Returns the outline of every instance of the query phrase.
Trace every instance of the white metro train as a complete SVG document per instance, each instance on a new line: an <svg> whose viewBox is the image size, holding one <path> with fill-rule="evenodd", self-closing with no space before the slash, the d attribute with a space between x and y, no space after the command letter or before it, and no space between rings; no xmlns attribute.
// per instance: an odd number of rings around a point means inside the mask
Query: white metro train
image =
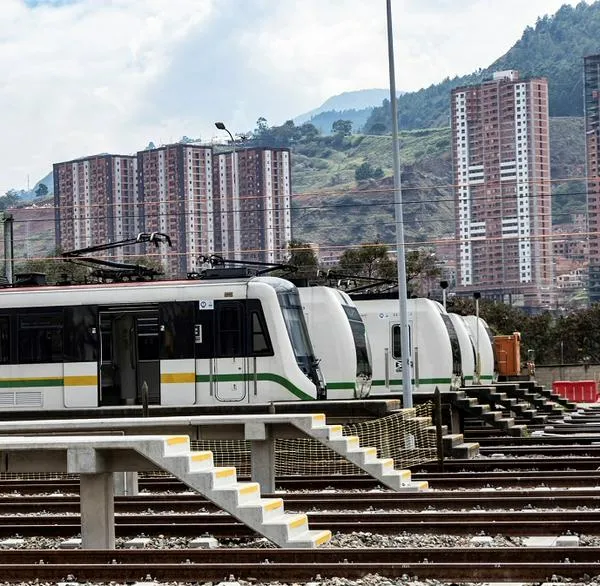
<svg viewBox="0 0 600 586"><path fill-rule="evenodd" d="M371 388L372 372L370 346L363 321L354 302L345 292L324 286L298 287L310 337L327 385L327 399L344 399L363 398L368 396Z"/></svg>
<svg viewBox="0 0 600 586"><path fill-rule="evenodd" d="M475 365L479 364L479 372L474 372L473 385L478 381L482 384L490 384L495 378L495 368L493 342L493 337L488 325L482 318L475 315L461 316L468 329L475 355Z"/></svg>
<svg viewBox="0 0 600 586"><path fill-rule="evenodd" d="M289 281L273 277L259 277L219 280L156 281L139 283L11 288L0 289L0 409L64 409L141 404L146 396L150 405L189 405L263 403L271 401L326 398L326 387L308 333L297 288Z"/></svg>
<svg viewBox="0 0 600 586"><path fill-rule="evenodd" d="M442 392L460 387L463 381L463 369L460 339L452 319L438 302L423 298L407 299L408 327L412 353L412 367L413 393L432 393L437 386ZM373 364L373 378L370 397L402 392L402 373L400 324L398 299L362 298L356 296L354 301L364 322L371 345L371 352ZM466 339L466 332L461 330L463 345Z"/></svg>

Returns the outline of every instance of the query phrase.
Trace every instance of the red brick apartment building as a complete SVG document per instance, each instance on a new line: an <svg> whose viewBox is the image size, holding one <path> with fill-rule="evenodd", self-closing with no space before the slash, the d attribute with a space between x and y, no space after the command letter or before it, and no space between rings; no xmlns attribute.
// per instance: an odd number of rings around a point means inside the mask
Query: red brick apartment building
<svg viewBox="0 0 600 586"><path fill-rule="evenodd" d="M215 250L225 257L264 262L282 262L285 258L287 245L291 238L291 168L290 151L286 148L261 148L240 149L233 152L216 155L213 170L213 181L215 193ZM232 164L234 155L236 160L236 176L232 177Z"/></svg>
<svg viewBox="0 0 600 586"><path fill-rule="evenodd" d="M455 88L451 96L451 112L457 248L457 293L468 293L478 291L484 296L534 308L552 304L553 263L551 235L551 198L548 99L547 81L542 78L520 80L517 70L495 72L492 79L478 85Z"/></svg>
<svg viewBox="0 0 600 586"><path fill-rule="evenodd" d="M589 298L590 304L600 302L600 55L592 55L584 57L584 114L586 157L588 232L588 254L589 266L588 270L589 284Z"/></svg>
<svg viewBox="0 0 600 586"><path fill-rule="evenodd" d="M95 156L59 163L53 165L56 246L64 251L83 248L103 243L117 241L128 237L137 230L138 224L137 158L134 156L108 155ZM117 248L104 254L114 259L123 260L123 249Z"/></svg>
<svg viewBox="0 0 600 586"><path fill-rule="evenodd" d="M276 262L284 261L287 244L291 239L291 166L289 149L241 149L234 152L213 155L213 147L178 143L138 152L136 156L100 155L54 165L56 245L66 251L133 237L142 232L161 232L169 235L173 244L172 248L160 247L151 253L158 254L166 274L172 277L182 277L199 269L200 255L218 254L227 258ZM148 254L148 249L109 250L113 258L123 259L123 255Z"/></svg>

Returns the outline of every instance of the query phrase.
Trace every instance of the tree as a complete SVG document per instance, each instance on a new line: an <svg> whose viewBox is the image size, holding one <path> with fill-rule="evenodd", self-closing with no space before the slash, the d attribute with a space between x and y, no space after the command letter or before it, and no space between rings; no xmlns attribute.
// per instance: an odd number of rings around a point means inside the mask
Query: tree
<svg viewBox="0 0 600 586"><path fill-rule="evenodd" d="M367 162L365 162L356 168L355 173L355 179L358 181L371 179L373 172L372 166Z"/></svg>
<svg viewBox="0 0 600 586"><path fill-rule="evenodd" d="M438 277L441 273L436 257L430 250L420 249L421 250L409 251L405 256L405 262L407 286L409 295L425 295L429 292L431 279Z"/></svg>
<svg viewBox="0 0 600 586"><path fill-rule="evenodd" d="M90 272L89 268L75 262L70 262L62 259L58 250L53 250L48 258L29 260L23 263L19 263L15 268L15 274L20 273L42 273L46 275L46 279L49 284L55 284L66 281L73 283L85 283Z"/></svg>
<svg viewBox="0 0 600 586"><path fill-rule="evenodd" d="M308 243L297 240L291 240L288 244L289 253L288 262L289 263L295 266L302 272L314 272L318 266L318 259L312 247Z"/></svg>
<svg viewBox="0 0 600 586"><path fill-rule="evenodd" d="M350 136L352 133L352 121L348 120L336 120L332 125L332 134L346 137L344 136Z"/></svg>
<svg viewBox="0 0 600 586"><path fill-rule="evenodd" d="M6 192L4 196L0 197L0 211L6 210L18 204L20 200L18 193L13 189L11 189Z"/></svg>
<svg viewBox="0 0 600 586"><path fill-rule="evenodd" d="M36 197L45 197L48 193L49 191L47 186L43 183L39 183L35 190L35 193Z"/></svg>
<svg viewBox="0 0 600 586"><path fill-rule="evenodd" d="M364 244L357 248L346 249L341 256L339 262L339 267L343 272L358 276L362 276L373 278L394 279L396 274L396 263L390 259L387 245L375 242L371 244Z"/></svg>

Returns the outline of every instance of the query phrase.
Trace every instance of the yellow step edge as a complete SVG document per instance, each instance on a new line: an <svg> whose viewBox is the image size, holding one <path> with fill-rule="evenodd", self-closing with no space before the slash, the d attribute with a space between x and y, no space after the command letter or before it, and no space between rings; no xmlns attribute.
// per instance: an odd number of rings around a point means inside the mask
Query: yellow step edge
<svg viewBox="0 0 600 586"><path fill-rule="evenodd" d="M203 461L208 460L212 458L213 454L211 451L204 451L200 452L196 452L192 453L191 458L192 461Z"/></svg>
<svg viewBox="0 0 600 586"><path fill-rule="evenodd" d="M375 447L366 447L365 450L365 454L370 455L377 455L377 448Z"/></svg>
<svg viewBox="0 0 600 586"><path fill-rule="evenodd" d="M313 422L325 422L326 419L325 414L313 414L312 416Z"/></svg>
<svg viewBox="0 0 600 586"><path fill-rule="evenodd" d="M332 534L330 530L324 530L321 536L317 537L314 542L316 546L319 546L330 541L332 537Z"/></svg>
<svg viewBox="0 0 600 586"><path fill-rule="evenodd" d="M276 499L271 500L273 501L267 503L263 505L263 510L266 511L270 511L274 510L283 506L283 499L278 498Z"/></svg>
<svg viewBox="0 0 600 586"><path fill-rule="evenodd" d="M308 520L307 515L303 514L296 519L290 522L288 526L291 529L304 525L308 523Z"/></svg>
<svg viewBox="0 0 600 586"><path fill-rule="evenodd" d="M391 458L385 458L381 459L381 462L384 467L393 467L394 463L394 460Z"/></svg>
<svg viewBox="0 0 600 586"><path fill-rule="evenodd" d="M402 479L403 480L410 480L412 475L411 470L398 470L398 472L400 472Z"/></svg>
<svg viewBox="0 0 600 586"><path fill-rule="evenodd" d="M189 441L189 436L173 436L168 438L167 439L167 444L170 445L174 445L184 443L188 443Z"/></svg>
<svg viewBox="0 0 600 586"><path fill-rule="evenodd" d="M428 481L417 481L419 488L419 489L424 490L428 489L429 487Z"/></svg>
<svg viewBox="0 0 600 586"><path fill-rule="evenodd" d="M342 431L343 427L342 425L330 425L329 428L331 432L333 432Z"/></svg>
<svg viewBox="0 0 600 586"><path fill-rule="evenodd" d="M259 485L260 484L256 483L255 484L251 484L244 486L243 487L239 489L239 494L249 494L259 492Z"/></svg>
<svg viewBox="0 0 600 586"><path fill-rule="evenodd" d="M235 467L223 467L225 468L221 468L215 469L215 475L217 478L221 478L230 476L235 475L236 471Z"/></svg>
<svg viewBox="0 0 600 586"><path fill-rule="evenodd" d="M347 444L350 445L358 444L359 442L359 437L357 436L345 436L347 441Z"/></svg>

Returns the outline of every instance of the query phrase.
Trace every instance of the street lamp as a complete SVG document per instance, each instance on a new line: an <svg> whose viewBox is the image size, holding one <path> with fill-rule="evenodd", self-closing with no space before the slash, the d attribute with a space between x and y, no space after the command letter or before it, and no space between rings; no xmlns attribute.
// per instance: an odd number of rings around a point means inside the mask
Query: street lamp
<svg viewBox="0 0 600 586"><path fill-rule="evenodd" d="M232 206L233 228L233 243L234 255L241 253L240 236L240 222L239 197L237 192L236 147L235 138L223 122L217 121L215 125L217 129L227 132L231 139L232 149Z"/></svg>
<svg viewBox="0 0 600 586"><path fill-rule="evenodd" d="M440 286L442 289L443 303L443 307L445 311L447 309L446 296L446 289L448 288L449 284L447 280L444 280L440 281Z"/></svg>
<svg viewBox="0 0 600 586"><path fill-rule="evenodd" d="M399 311L402 353L403 408L412 408L413 404L412 391L412 350L410 343L408 317L405 254L400 162L398 135L398 120L394 57L391 0L387 0L387 30L390 95L392 126L393 158L394 164L394 201L398 280Z"/></svg>
<svg viewBox="0 0 600 586"><path fill-rule="evenodd" d="M479 300L481 297L481 292L474 292L473 295L475 301L476 317L476 366L475 371L474 384L478 385L481 384L481 367L480 344L480 333L479 310Z"/></svg>

